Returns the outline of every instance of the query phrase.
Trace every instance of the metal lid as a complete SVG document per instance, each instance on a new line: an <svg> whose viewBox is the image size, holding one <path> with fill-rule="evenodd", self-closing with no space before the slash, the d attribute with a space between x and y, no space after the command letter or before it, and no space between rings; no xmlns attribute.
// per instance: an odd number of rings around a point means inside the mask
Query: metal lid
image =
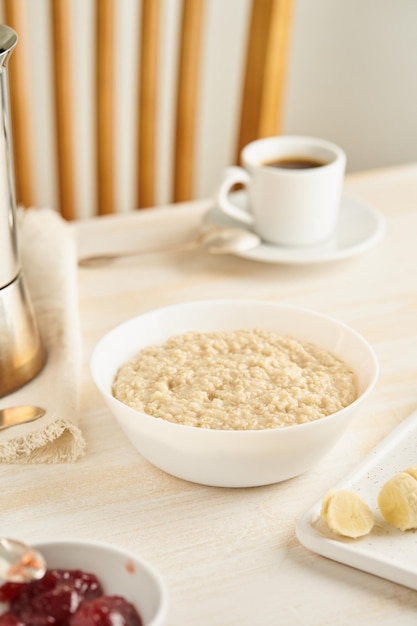
<svg viewBox="0 0 417 626"><path fill-rule="evenodd" d="M14 30L9 27L5 25L0 25L0 60L3 64L3 56L8 56L16 45L18 40L17 34Z"/></svg>
<svg viewBox="0 0 417 626"><path fill-rule="evenodd" d="M20 270L20 266L17 243L15 187L12 144L7 71L7 63L11 53L17 42L17 34L9 27L0 24L0 118L2 122L0 130L0 289L11 283L16 277Z"/></svg>

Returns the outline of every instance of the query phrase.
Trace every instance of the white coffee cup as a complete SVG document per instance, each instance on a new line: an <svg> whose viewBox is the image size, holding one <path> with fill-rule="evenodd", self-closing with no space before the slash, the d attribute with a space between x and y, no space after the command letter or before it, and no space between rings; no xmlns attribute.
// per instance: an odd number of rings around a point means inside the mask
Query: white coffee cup
<svg viewBox="0 0 417 626"><path fill-rule="evenodd" d="M257 140L249 144L242 150L241 157L242 167L233 167L226 170L225 177L218 191L217 202L220 209L229 216L253 228L262 239L273 244L299 246L312 245L325 241L334 233L338 220L346 163L346 157L344 151L336 145L323 139L299 136L278 136ZM232 198L229 194L233 185L238 183L243 184L247 191L249 209L245 210L232 202Z"/></svg>

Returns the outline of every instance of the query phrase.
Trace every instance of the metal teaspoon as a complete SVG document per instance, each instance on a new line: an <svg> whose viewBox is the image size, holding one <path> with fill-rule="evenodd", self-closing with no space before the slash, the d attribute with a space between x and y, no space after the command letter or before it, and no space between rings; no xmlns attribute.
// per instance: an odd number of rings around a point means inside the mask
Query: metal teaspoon
<svg viewBox="0 0 417 626"><path fill-rule="evenodd" d="M33 421L43 416L46 412L43 408L34 406L26 405L28 406L16 406L0 409L0 431L15 425Z"/></svg>
<svg viewBox="0 0 417 626"><path fill-rule="evenodd" d="M37 550L28 546L22 542L7 538L0 538L0 582L28 582L42 578L46 571L46 562L42 554Z"/></svg>
<svg viewBox="0 0 417 626"><path fill-rule="evenodd" d="M254 248L260 244L260 237L253 232L240 228L213 228L203 232L193 240L188 242L178 243L159 248L128 251L117 253L106 253L79 258L78 265L81 267L101 267L122 258L134 257L157 252L170 252L190 250L202 247L206 249L213 254L235 253L245 251Z"/></svg>

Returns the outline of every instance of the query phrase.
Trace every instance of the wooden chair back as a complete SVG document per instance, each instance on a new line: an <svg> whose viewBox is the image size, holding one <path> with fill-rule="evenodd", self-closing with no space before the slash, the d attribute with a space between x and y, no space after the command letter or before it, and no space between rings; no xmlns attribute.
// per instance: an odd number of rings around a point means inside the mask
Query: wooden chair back
<svg viewBox="0 0 417 626"><path fill-rule="evenodd" d="M234 160L237 162L241 148L253 139L277 134L280 128L290 32L293 0L252 0L248 29L244 77ZM183 0L181 12L174 132L172 202L192 200L195 172L195 139L198 110L199 75L202 51L202 35L208 0ZM72 106L76 77L71 41L74 24L74 5L72 0L49 0L49 10L52 57L53 106L56 129L56 168L58 196L57 208L67 220L78 218L74 164L77 157L74 129L75 121ZM114 50L117 45L115 26L117 0L94 0L95 52L95 135L97 215L116 213L115 190L115 137L117 132L114 102L115 57ZM163 5L161 0L142 0L140 15L140 45L134 53L139 55L137 118L136 158L138 165L135 209L155 206L157 109L159 93L159 46ZM3 21L18 32L19 42L10 60L9 77L15 164L16 188L18 203L26 207L38 205L35 189L35 148L30 142L34 122L31 107L31 80L28 61L31 51L26 0L3 0Z"/></svg>

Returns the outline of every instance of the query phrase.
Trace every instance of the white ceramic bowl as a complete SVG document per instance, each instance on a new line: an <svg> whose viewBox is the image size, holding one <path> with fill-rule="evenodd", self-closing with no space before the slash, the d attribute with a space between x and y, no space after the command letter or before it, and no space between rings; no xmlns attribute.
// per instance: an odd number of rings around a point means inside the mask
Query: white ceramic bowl
<svg viewBox="0 0 417 626"><path fill-rule="evenodd" d="M102 338L94 349L91 361L93 379L123 431L141 454L154 465L173 475L189 481L213 486L236 487L258 486L282 481L303 473L310 468L330 450L341 436L353 415L374 387L378 373L378 361L369 343L353 329L335 319L310 310L263 301L223 299L183 303L148 312L121 324ZM241 328L260 328L295 337L322 347L349 364L356 374L358 387L358 397L351 405L336 413L313 422L282 428L245 431L212 430L180 425L152 417L129 407L113 397L111 389L114 377L119 367L146 345L163 343L170 336L192 330L204 331L233 330Z"/></svg>
<svg viewBox="0 0 417 626"><path fill-rule="evenodd" d="M163 626L167 613L168 597L165 585L158 572L152 567L133 553L116 546L95 541L79 540L67 540L63 541L46 541L35 545L45 556L48 568L80 569L95 574L102 584L104 592L109 595L120 595L133 604L141 616L144 626Z"/></svg>

